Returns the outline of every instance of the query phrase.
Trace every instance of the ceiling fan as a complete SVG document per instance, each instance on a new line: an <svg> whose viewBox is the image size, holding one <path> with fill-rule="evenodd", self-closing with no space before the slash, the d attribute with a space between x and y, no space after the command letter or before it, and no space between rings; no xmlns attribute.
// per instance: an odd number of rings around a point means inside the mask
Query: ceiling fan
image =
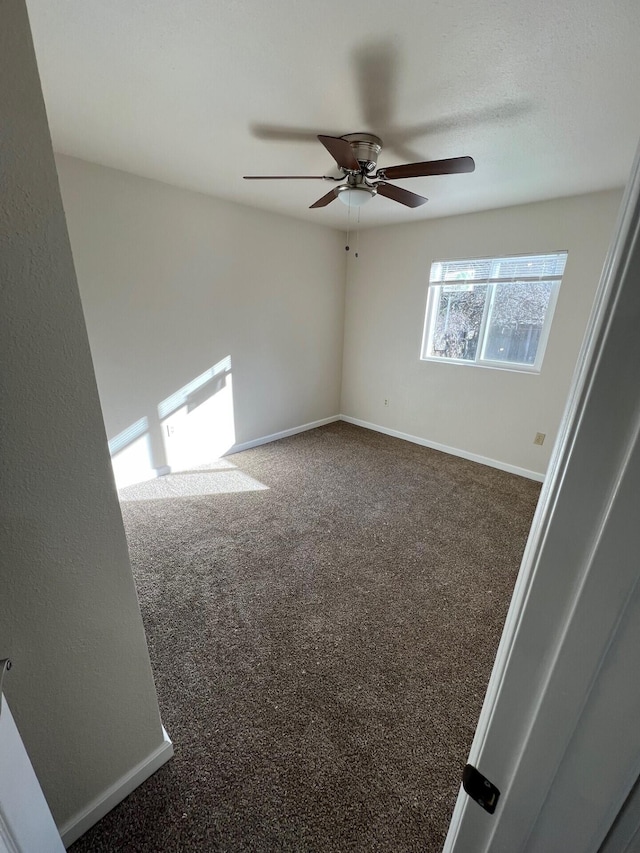
<svg viewBox="0 0 640 853"><path fill-rule="evenodd" d="M387 182L394 179L473 172L475 168L474 159L468 156L400 165L376 169L378 156L383 146L382 140L373 134L365 133L352 133L338 137L318 135L318 139L333 157L342 173L339 177L327 176L243 176L248 180L298 180L315 179L338 182L347 181L335 187L311 205L311 209L325 207L337 198L347 206L361 206L377 193L413 209L427 202L427 198Z"/></svg>

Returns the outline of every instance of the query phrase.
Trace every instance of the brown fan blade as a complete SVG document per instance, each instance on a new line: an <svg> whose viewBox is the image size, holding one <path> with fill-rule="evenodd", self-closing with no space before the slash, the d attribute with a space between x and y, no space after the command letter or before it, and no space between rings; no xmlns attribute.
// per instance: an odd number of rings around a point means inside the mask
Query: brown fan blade
<svg viewBox="0 0 640 853"><path fill-rule="evenodd" d="M462 157L407 164L379 169L378 174L385 179L398 179L416 177L474 172L475 164L473 158L466 156Z"/></svg>
<svg viewBox="0 0 640 853"><path fill-rule="evenodd" d="M360 171L360 165L354 154L349 142L339 137L335 137L324 135L318 135L319 140L329 152L339 166L350 171Z"/></svg>
<svg viewBox="0 0 640 853"><path fill-rule="evenodd" d="M251 132L257 138L266 140L277 141L311 142L315 144L317 141L318 128L295 128L287 126L277 125L269 125L256 123L251 125ZM340 136L339 132L328 135L335 135Z"/></svg>
<svg viewBox="0 0 640 853"><path fill-rule="evenodd" d="M380 183L376 185L377 189L377 193L406 206L413 208L420 206L428 201L428 199L399 187L385 183Z"/></svg>
<svg viewBox="0 0 640 853"><path fill-rule="evenodd" d="M336 199L338 194L336 189L333 189L310 206L310 209L318 208L326 206Z"/></svg>
<svg viewBox="0 0 640 853"><path fill-rule="evenodd" d="M310 179L331 180L335 180L332 178L328 178L325 176L289 176L243 176L243 179L250 180L306 180ZM344 180L342 176L339 180Z"/></svg>
<svg viewBox="0 0 640 853"><path fill-rule="evenodd" d="M393 125L393 109L398 100L398 81L399 49L392 39L383 39L378 41L367 42L354 50L352 57L358 88L358 100L360 104L365 126L372 128L378 128L385 136Z"/></svg>

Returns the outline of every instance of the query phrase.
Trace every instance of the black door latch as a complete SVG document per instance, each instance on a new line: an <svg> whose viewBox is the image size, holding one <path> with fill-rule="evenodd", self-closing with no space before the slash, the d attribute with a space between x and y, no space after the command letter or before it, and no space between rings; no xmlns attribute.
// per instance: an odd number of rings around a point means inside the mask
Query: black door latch
<svg viewBox="0 0 640 853"><path fill-rule="evenodd" d="M468 763L464 768L462 781L463 787L467 794L489 813L493 814L495 811L500 792L496 786L494 785L475 768Z"/></svg>

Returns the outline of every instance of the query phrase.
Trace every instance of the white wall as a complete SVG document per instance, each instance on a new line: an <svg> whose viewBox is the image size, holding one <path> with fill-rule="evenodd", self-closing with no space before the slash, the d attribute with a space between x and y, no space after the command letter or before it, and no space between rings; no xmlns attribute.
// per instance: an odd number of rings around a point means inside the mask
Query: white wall
<svg viewBox="0 0 640 853"><path fill-rule="evenodd" d="M569 386L621 198L621 191L612 191L412 224L368 230L360 235L359 259L349 259L341 412L347 416L527 471L544 474L568 393ZM430 267L433 260L554 251L567 248L569 256L540 375L419 361ZM543 448L532 444L536 431L547 435Z"/></svg>
<svg viewBox="0 0 640 853"><path fill-rule="evenodd" d="M202 373L230 355L236 444L240 444L339 413L346 263L340 233L322 227L263 212L64 156L57 156L58 171L107 432L110 439L146 416L152 436L155 468L163 466L163 440L157 405Z"/></svg>
<svg viewBox="0 0 640 853"><path fill-rule="evenodd" d="M0 576L0 657L11 657L15 665L5 680L5 691L24 742L58 825L67 823L163 743L159 712L110 463L87 337L66 228L36 64L23 0L5 0L0 6L0 154L2 177L0 200L0 537L2 544L2 570Z"/></svg>
<svg viewBox="0 0 640 853"><path fill-rule="evenodd" d="M158 404L229 355L232 369L225 393L232 402L233 439L213 448L226 450L234 438L237 445L339 413L524 472L545 473L621 194L614 191L426 222L363 231L358 259L349 258L344 314L345 253L340 233L58 155L57 165L107 431L110 439L146 417L151 453L146 453L146 436L130 449L138 473L142 453L149 461L149 475L175 461L166 430L174 425L158 414ZM419 360L430 263L434 259L550 251L568 248L569 256L541 375L425 362ZM536 432L547 433L544 447L532 444ZM207 433L206 412L202 407L196 414ZM215 417L219 420L224 398L217 396ZM195 430L184 434L191 449Z"/></svg>

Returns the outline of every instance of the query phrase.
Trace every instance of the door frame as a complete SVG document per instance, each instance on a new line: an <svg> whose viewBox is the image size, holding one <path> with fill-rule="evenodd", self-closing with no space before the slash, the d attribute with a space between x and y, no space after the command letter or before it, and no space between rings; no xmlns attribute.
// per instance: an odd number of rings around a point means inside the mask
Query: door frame
<svg viewBox="0 0 640 853"><path fill-rule="evenodd" d="M495 814L491 816L460 790L443 853L482 853L578 850L582 853L597 852L640 773L640 743L635 714L640 714L640 690L632 673L640 671L640 643L634 645L631 638L634 617L640 622L639 560L640 546L640 512L633 516L633 494L640 495L640 336L635 329L640 323L640 150L625 192L557 440L534 519L468 760L502 791ZM615 712L624 707L626 716Z"/></svg>
<svg viewBox="0 0 640 853"><path fill-rule="evenodd" d="M64 853L64 846L24 746L5 697L0 690L0 850L9 853L28 853L33 850L42 853Z"/></svg>

